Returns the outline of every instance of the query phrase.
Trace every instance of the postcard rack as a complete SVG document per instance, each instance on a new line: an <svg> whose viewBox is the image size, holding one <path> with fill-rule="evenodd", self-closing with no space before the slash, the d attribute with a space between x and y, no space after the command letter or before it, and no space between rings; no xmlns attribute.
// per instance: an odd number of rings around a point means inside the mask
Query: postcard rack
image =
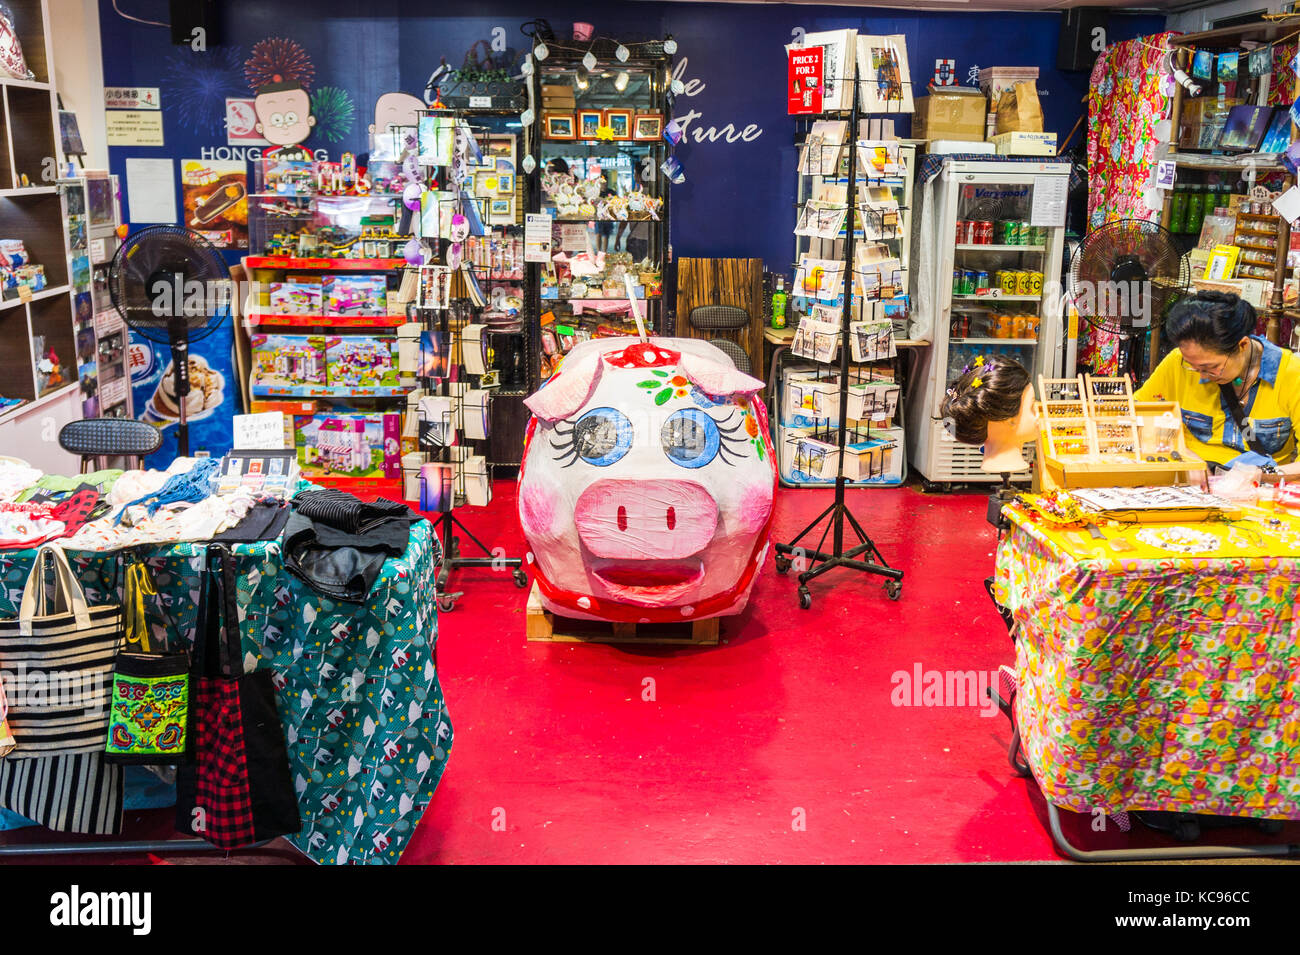
<svg viewBox="0 0 1300 955"><path fill-rule="evenodd" d="M460 247L458 268L446 270L453 252L446 236L423 233L426 217L422 212L416 232L428 250L434 250L444 265L418 269L419 287L415 301L408 308L408 319L420 323L419 402L416 411L421 509L441 513L434 525L442 543L442 556L436 579L438 609L450 613L463 592L447 592L451 571L469 566L511 571L517 587L528 586L521 559L497 555L460 520L455 509L466 504L486 504L490 496L491 469L485 454L472 454L468 441L487 441L491 399L483 386L488 373L476 375L467 370L463 346L465 328L477 322L488 303L481 284L489 269L471 263L469 242ZM445 204L472 221L488 221L466 207L480 201L462 189L455 176L467 174L459 156L462 144L453 145L453 163L438 170L438 182L451 185L450 195L437 197L438 211L430 220L442 224ZM463 557L458 531L482 553L481 557ZM475 135L468 123L457 123L453 136ZM432 110L427 114L462 118L458 111Z"/></svg>
<svg viewBox="0 0 1300 955"><path fill-rule="evenodd" d="M853 364L853 349L871 346L855 340L869 317L856 308L903 292L900 261L881 256L881 230L889 226L885 216L873 217L864 201L870 198L870 184L875 175L865 151L858 151L866 83L849 76L838 80L838 84L849 83L847 112L804 118L847 120L847 167L840 166L839 151L844 146L806 143L799 165L814 161L834 179L844 172L844 239L808 239L842 245L839 269L844 284L836 306L818 305L817 324L811 325L813 359L824 353L826 364L838 356L838 370L818 371L814 377L834 385L828 400L838 402L837 415L819 415L819 426L794 449L797 460L829 477L834 472L835 490L833 502L789 542L775 545L775 562L778 573L787 574L798 559L798 598L801 609L811 608L812 596L808 582L839 567L884 577L886 593L895 601L901 596L903 571L891 566L846 503L847 481L865 466L869 475L873 468L883 467L884 454L896 450L872 447L871 417L850 428L850 397L855 386L874 386L872 367ZM835 349L829 354L818 348L817 333L830 334ZM821 527L820 536L813 549L801 543ZM897 208L888 238L899 238ZM835 159L814 152L825 148L836 148ZM835 206L838 195L826 193L827 207ZM857 538L856 544L846 540L845 525ZM803 259L796 241L796 260ZM798 273L795 291L800 292ZM831 320L836 309L838 322Z"/></svg>
<svg viewBox="0 0 1300 955"><path fill-rule="evenodd" d="M1205 471L1207 465L1188 450L1176 402L1139 402L1134 399L1128 378L1096 378L1081 374L1077 378L1051 379L1039 376L1039 440L1035 466L1035 482L1038 489L1116 486L1169 485L1188 483L1193 474Z"/></svg>

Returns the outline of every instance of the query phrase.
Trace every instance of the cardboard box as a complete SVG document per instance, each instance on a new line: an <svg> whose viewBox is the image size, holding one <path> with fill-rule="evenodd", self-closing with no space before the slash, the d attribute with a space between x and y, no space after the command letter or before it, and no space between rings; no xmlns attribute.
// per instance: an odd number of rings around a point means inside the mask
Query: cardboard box
<svg viewBox="0 0 1300 955"><path fill-rule="evenodd" d="M1039 78L1039 67L991 67L980 70L978 75L980 90L996 105L1004 91L1013 88L1016 82L1033 82Z"/></svg>
<svg viewBox="0 0 1300 955"><path fill-rule="evenodd" d="M988 102L980 91L961 87L941 88L931 87L929 96L916 98L912 137L920 139L983 142L985 137Z"/></svg>
<svg viewBox="0 0 1300 955"><path fill-rule="evenodd" d="M1057 135L1052 133L1009 132L993 136L992 140L998 155L1047 156L1056 156Z"/></svg>

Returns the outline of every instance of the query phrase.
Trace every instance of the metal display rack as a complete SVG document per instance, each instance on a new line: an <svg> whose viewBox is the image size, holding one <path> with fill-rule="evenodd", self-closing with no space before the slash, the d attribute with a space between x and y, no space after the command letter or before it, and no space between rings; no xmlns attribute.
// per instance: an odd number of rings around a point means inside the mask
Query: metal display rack
<svg viewBox="0 0 1300 955"><path fill-rule="evenodd" d="M847 154L848 166L847 210L843 263L844 286L840 316L838 359L838 416L833 430L819 431L822 436L833 440L836 451L835 497L832 503L788 543L775 544L775 557L777 573L788 574L796 556L808 561L808 566L798 574L800 608L811 608L812 598L808 583L827 572L842 567L886 578L885 589L890 598L896 600L901 596L903 571L889 566L884 556L847 505L845 467L850 435L858 438L859 428L849 429L850 384L862 379L863 372L855 371L851 356L851 325L855 322L854 311L855 283L860 279L866 281L866 273L858 274L855 253L859 206L857 192L859 178L857 145L861 118L861 84L850 78L853 90L852 104L848 114ZM799 544L825 522L815 549L809 550ZM859 540L855 545L846 540L845 523ZM845 119L843 114L829 114L812 118ZM828 535L832 538L830 550L824 550Z"/></svg>
<svg viewBox="0 0 1300 955"><path fill-rule="evenodd" d="M599 36L589 43L566 45L548 38L546 58L538 58L536 48L528 57L530 107L533 113L531 193L530 212L540 213L548 199L541 187L542 175L557 157L600 162L603 167L626 159L633 184L641 186L645 194L663 203L658 217L601 220L592 215L554 216L553 223L578 225L593 222L612 227L615 242L626 225L629 242L637 229L647 230L645 258L658 265L660 290L650 290L639 303L649 332L660 335L673 334L663 291L668 285L664 271L668 258L669 214L669 182L660 167L671 150L662 134L650 139L623 138L612 140L583 136L582 114L625 112L633 116L659 116L662 128L672 120L671 71L672 57L661 40L622 42ZM604 302L627 299L621 290L611 296L590 293L573 299L560 287L543 289L543 264L527 263L529 310L535 344L530 357L530 375L538 388L544 382L542 349L546 339L540 320L548 311L555 315L554 325L572 329L574 335L562 335L550 360L567 352L577 340L607 334L636 335L630 308L626 316L603 315L598 307ZM556 116L573 117L573 137L561 139L549 136L548 119ZM571 106L548 105L547 94L557 88L574 88ZM594 305L596 311L570 315L574 305ZM590 70L583 61L590 53L598 63Z"/></svg>
<svg viewBox="0 0 1300 955"><path fill-rule="evenodd" d="M454 435L463 430L466 392L471 376L464 372L461 330L483 310L471 296L470 279L481 288L491 269L476 267L465 257L459 272L452 273L448 307L429 306L423 287L419 291L415 302L408 307L409 318L420 323L422 332L434 333L449 346L447 375L438 378L421 373L422 390L429 397L451 398L450 409L442 413L438 422L422 421L419 436L420 449L434 462L449 465L454 478L439 519L434 523L441 542L442 557L437 574L438 609L450 613L464 592L447 592L448 579L454 570L470 566L511 570L517 587L528 586L521 559L496 556L457 516L454 509L466 498L469 456ZM497 109L485 111L434 109L424 113L468 122L479 114L514 115ZM461 208L463 203L482 201L461 192L460 183L454 183L456 195L438 201ZM482 552L482 557L463 557L457 530ZM494 464L488 461L484 473L472 476L490 483ZM441 253L442 240L440 236L422 236ZM529 322L525 319L519 333L527 349ZM470 125L471 136L487 132L486 127ZM477 406L487 422L490 418L490 407ZM480 215L489 232L487 209L482 209ZM451 364L461 371L453 382ZM430 434L438 435L441 440L430 440ZM458 123L455 136L463 134Z"/></svg>

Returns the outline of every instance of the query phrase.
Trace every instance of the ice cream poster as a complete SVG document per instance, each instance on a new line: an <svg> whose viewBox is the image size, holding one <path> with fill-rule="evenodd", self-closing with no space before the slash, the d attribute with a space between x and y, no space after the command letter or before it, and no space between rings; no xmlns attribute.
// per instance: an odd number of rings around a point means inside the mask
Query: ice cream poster
<svg viewBox="0 0 1300 955"><path fill-rule="evenodd" d="M228 324L224 324L207 336L191 344L189 356L190 392L186 399L190 454L205 450L214 456L221 456L231 449L233 417L237 410L238 385L231 362L232 334ZM176 426L179 416L179 401L175 393L170 347L147 341L131 332L128 356L134 414L139 419L159 427L163 433L163 443L158 451L146 458L146 467L166 467L177 454Z"/></svg>
<svg viewBox="0 0 1300 955"><path fill-rule="evenodd" d="M248 249L247 168L245 162L186 159L181 161L181 177L185 224L219 248Z"/></svg>

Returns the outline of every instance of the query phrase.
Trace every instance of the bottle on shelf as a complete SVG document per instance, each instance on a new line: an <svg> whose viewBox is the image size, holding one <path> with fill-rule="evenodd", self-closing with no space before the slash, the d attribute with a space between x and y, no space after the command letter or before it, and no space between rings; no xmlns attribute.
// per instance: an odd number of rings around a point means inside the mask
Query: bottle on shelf
<svg viewBox="0 0 1300 955"><path fill-rule="evenodd" d="M1170 231L1176 234L1180 234L1186 231L1188 196L1186 186L1179 184L1175 189L1171 198L1169 227Z"/></svg>
<svg viewBox="0 0 1300 955"><path fill-rule="evenodd" d="M1189 192L1186 217L1185 232L1196 235L1200 233L1205 212L1206 187L1199 185L1193 185Z"/></svg>
<svg viewBox="0 0 1300 955"><path fill-rule="evenodd" d="M784 277L779 275L775 277L775 289L772 294L771 305L771 327L778 329L786 328L786 311L788 296L784 289Z"/></svg>

